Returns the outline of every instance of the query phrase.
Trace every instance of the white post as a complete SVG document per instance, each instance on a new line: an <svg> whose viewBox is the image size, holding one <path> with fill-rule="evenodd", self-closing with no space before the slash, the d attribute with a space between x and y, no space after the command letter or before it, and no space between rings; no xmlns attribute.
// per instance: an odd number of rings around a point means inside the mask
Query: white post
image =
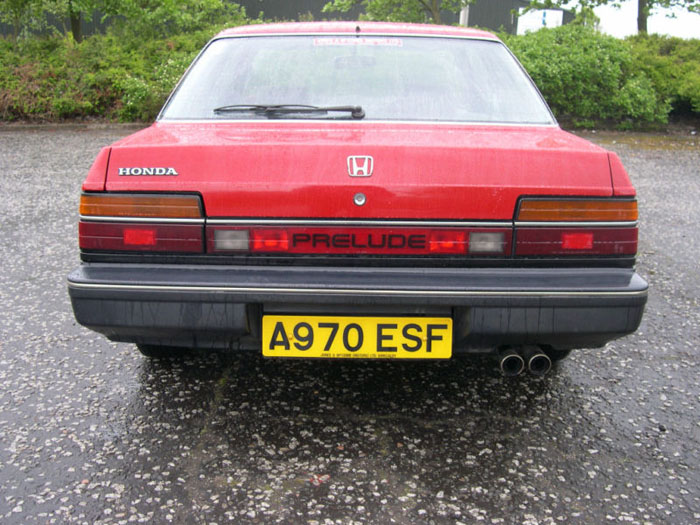
<svg viewBox="0 0 700 525"><path fill-rule="evenodd" d="M459 25L467 27L469 24L469 6L467 5L467 6L463 7L460 12Z"/></svg>

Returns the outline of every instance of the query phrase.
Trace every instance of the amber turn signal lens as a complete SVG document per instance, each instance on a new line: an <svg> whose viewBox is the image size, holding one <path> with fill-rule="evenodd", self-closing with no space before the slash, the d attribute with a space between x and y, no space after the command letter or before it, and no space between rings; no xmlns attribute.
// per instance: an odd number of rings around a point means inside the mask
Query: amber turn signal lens
<svg viewBox="0 0 700 525"><path fill-rule="evenodd" d="M622 222L620 221L636 221L638 217L636 200L593 199L589 200L576 200L548 199L526 200L521 202L517 220L522 221L582 222L591 221Z"/></svg>
<svg viewBox="0 0 700 525"><path fill-rule="evenodd" d="M201 218L202 216L199 197L194 195L157 195L95 194L81 194L80 211L81 216L133 217L162 218Z"/></svg>

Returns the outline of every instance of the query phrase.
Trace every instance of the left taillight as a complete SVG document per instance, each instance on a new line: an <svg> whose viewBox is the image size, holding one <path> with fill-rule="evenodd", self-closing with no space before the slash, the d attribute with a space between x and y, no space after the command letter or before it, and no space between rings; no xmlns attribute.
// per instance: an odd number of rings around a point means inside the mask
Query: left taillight
<svg viewBox="0 0 700 525"><path fill-rule="evenodd" d="M79 243L82 250L200 253L204 253L204 221L200 197L195 195L126 194L94 193L85 193L81 195L80 208Z"/></svg>

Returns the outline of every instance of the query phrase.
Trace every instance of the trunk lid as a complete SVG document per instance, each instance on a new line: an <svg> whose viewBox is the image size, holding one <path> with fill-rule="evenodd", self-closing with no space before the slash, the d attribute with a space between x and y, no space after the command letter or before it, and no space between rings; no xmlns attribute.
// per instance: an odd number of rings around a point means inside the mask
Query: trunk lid
<svg viewBox="0 0 700 525"><path fill-rule="evenodd" d="M282 121L199 123L158 123L114 144L110 156L106 184L107 191L197 192L202 195L207 217L250 218L262 217L289 218L512 220L518 197L525 195L557 195L612 196L611 175L607 151L555 127L476 126L446 124L294 121ZM350 176L349 171L361 172L369 155L373 161L372 176ZM364 194L366 202L361 207L354 202L358 193ZM347 160L358 155L357 163Z"/></svg>

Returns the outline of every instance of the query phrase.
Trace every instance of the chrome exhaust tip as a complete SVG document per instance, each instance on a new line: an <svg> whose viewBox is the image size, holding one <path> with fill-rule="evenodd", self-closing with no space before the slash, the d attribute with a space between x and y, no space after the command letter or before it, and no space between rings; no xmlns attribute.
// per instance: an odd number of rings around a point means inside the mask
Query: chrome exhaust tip
<svg viewBox="0 0 700 525"><path fill-rule="evenodd" d="M502 374L507 377L514 377L519 375L525 370L525 361L519 354L512 349L505 349L500 352L499 357L499 367Z"/></svg>
<svg viewBox="0 0 700 525"><path fill-rule="evenodd" d="M552 362L550 357L540 349L536 347L525 347L523 350L524 361L530 373L536 376L543 376L552 368Z"/></svg>

